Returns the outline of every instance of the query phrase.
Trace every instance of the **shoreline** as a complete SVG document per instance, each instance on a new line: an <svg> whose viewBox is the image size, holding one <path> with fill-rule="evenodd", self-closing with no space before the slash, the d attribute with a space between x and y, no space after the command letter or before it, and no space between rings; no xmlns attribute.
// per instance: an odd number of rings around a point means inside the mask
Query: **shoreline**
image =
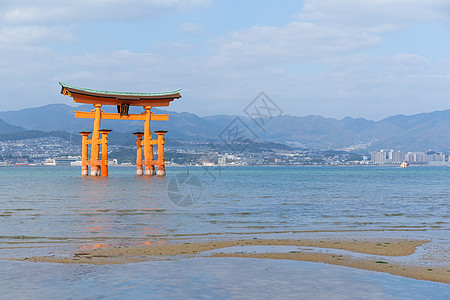
<svg viewBox="0 0 450 300"><path fill-rule="evenodd" d="M201 168L207 167L214 168L231 168L254 167L318 167L383 167L400 168L400 164L324 164L310 165L306 164L292 165L285 165L271 164L267 165L210 165L206 166L202 165L166 165L166 167L175 168L188 168L186 167ZM28 164L24 165L0 165L0 167L16 167L20 168L27 167L37 167L60 168L80 168L80 166L47 165L35 164ZM425 167L450 167L450 163L445 164L410 164L408 168ZM119 168L136 167L136 164L127 164L125 165L114 165L108 166L111 168Z"/></svg>
<svg viewBox="0 0 450 300"><path fill-rule="evenodd" d="M133 263L156 260L188 259L195 257L204 257L213 259L219 257L233 257L267 259L278 259L316 262L353 268L387 273L399 276L422 280L426 280L450 284L450 263L446 258L447 249L442 249L441 259L437 253L432 254L431 263L422 263L419 258L413 257L414 261L402 261L397 259L417 255L417 249L431 242L431 240L408 239L402 238L366 238L334 238L268 239L211 240L200 242L177 242L160 245L156 244L151 244L143 246L113 246L105 248L97 248L90 250L82 249L60 256L35 256L23 258L1 258L5 260L70 264L89 264L100 265ZM227 248L240 246L257 248L264 246L286 246L311 247L316 249L308 248L285 252L265 252L253 253L245 251L226 252ZM344 250L348 252L342 253L333 253L334 249L336 252ZM425 256L430 254L425 252Z"/></svg>

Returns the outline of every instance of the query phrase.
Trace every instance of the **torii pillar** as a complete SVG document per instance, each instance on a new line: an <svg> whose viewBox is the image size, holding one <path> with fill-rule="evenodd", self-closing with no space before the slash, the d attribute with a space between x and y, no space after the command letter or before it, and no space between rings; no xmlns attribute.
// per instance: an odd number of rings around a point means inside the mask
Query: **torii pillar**
<svg viewBox="0 0 450 300"><path fill-rule="evenodd" d="M158 162L157 176L165 176L165 166L164 149L165 139L164 135L168 132L166 131L161 131L156 131L155 132L158 136L158 157L157 164Z"/></svg>
<svg viewBox="0 0 450 300"><path fill-rule="evenodd" d="M145 113L144 134L144 149L145 169L144 174L147 175L155 175L155 168L153 164L152 163L154 159L153 152L153 147L151 133L150 125L151 119L151 106L145 106L144 109Z"/></svg>
<svg viewBox="0 0 450 300"><path fill-rule="evenodd" d="M108 167L109 162L108 157L108 134L113 130L103 129L98 131L101 135L101 147L102 145L101 154L101 177L105 177L109 175Z"/></svg>
<svg viewBox="0 0 450 300"><path fill-rule="evenodd" d="M143 175L143 164L144 166L143 160L142 149L143 151L142 144L142 138L144 134L143 132L137 132L133 133L136 137L137 154L136 157L136 165L137 169L136 171L136 175L139 176Z"/></svg>
<svg viewBox="0 0 450 300"><path fill-rule="evenodd" d="M99 139L100 141L100 131L99 133L101 122L101 116L102 112L101 109L102 105L100 104L95 104L94 107L95 107L94 112L94 127L92 137L91 157L90 160L91 172L91 176L99 176L101 171L101 163L99 162L100 150Z"/></svg>
<svg viewBox="0 0 450 300"><path fill-rule="evenodd" d="M88 168L89 162L88 158L89 148L89 135L93 132L87 131L81 131L80 133L82 136L82 176L87 176L88 174Z"/></svg>

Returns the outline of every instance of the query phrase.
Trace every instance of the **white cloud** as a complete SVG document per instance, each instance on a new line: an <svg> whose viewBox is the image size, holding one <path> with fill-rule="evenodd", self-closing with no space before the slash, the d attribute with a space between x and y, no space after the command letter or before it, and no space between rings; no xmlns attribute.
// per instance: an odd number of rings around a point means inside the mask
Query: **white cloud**
<svg viewBox="0 0 450 300"><path fill-rule="evenodd" d="M97 21L112 20L116 21L133 20L143 18L156 17L168 13L181 12L195 8L209 6L209 0L98 0L94 1L88 0L67 1L55 0L33 1L35 0L16 0L0 5L0 19L3 23L15 25L64 24L77 24L84 21Z"/></svg>
<svg viewBox="0 0 450 300"><path fill-rule="evenodd" d="M178 27L178 31L188 33L197 33L202 31L203 29L202 25L198 23L192 22L184 22L186 23L181 23Z"/></svg>
<svg viewBox="0 0 450 300"><path fill-rule="evenodd" d="M378 30L382 32L407 25L413 22L428 22L435 21L450 20L450 1L446 0L365 0L342 0L338 1L332 0L307 0L299 15L299 19L304 21L317 22L331 26L344 27L364 28Z"/></svg>
<svg viewBox="0 0 450 300"><path fill-rule="evenodd" d="M183 100L171 105L171 109L189 111L201 114L228 113L242 113L242 109L263 89L283 110L295 115L320 114L337 117L348 115L371 117L381 117L396 113L413 113L423 106L414 105L425 98L430 108L439 109L448 93L448 67L413 52L374 54L360 51L382 43L385 32L399 29L408 22L434 20L444 18L446 1L413 1L416 7L407 7L403 13L400 8L406 1L345 0L339 1L306 1L299 18L280 26L254 26L235 31L209 41L192 44L191 39L155 42L148 49L134 51L122 48L106 50L99 45L79 52L52 50L39 47L38 41L71 40L71 28L56 24L60 22L77 22L76 17L83 14L85 0L64 6L62 1L47 0L41 9L55 5L59 8L40 16L33 16L25 10L15 12L18 19L7 24L0 31L0 88L4 95L18 95L19 99L14 105L30 106L28 99L45 104L50 102L59 103L68 100L59 94L58 81L65 81L70 84L107 90L130 91L159 91L183 88ZM97 18L116 19L120 7L124 10L120 20L150 16L151 14L125 7L125 1L114 1L109 11L104 1L100 1L83 17L85 21ZM140 2L147 7L156 7L154 13L163 13L170 6L176 11L187 9L189 5L204 5L204 1L161 1ZM184 32L196 32L202 28L196 23L181 23L177 29ZM376 110L375 104L386 107L396 104L396 111ZM13 9L0 8L0 14L7 12L13 14ZM52 21L55 27L35 24ZM34 2L18 1L31 7ZM427 91L426 86L434 87Z"/></svg>
<svg viewBox="0 0 450 300"><path fill-rule="evenodd" d="M342 72L360 72L359 76L365 77L363 73L366 73L366 76L374 72L382 74L396 73L397 74L407 74L410 72L424 72L435 67L432 63L425 58L416 54L399 53L385 56L377 55L365 55L361 54L357 55L349 55L330 57L319 60L320 63L329 66L334 70L339 70Z"/></svg>
<svg viewBox="0 0 450 300"><path fill-rule="evenodd" d="M28 26L6 26L0 29L0 44L12 46L13 45L23 45L32 44L44 41L72 41L76 38L68 31L66 27Z"/></svg>
<svg viewBox="0 0 450 300"><path fill-rule="evenodd" d="M304 73L280 66L276 68L262 64L256 68L243 68L237 64L217 65L211 64L209 57L187 57L157 53L138 53L127 50L79 55L60 54L44 49L34 49L34 52L27 48L29 52L24 49L9 53L1 52L9 57L8 61L0 61L0 77L5 79L0 83L0 88L5 95L17 95L18 99L14 102L14 107L30 107L29 100L44 104L51 103L71 103L59 94L58 81L90 88L121 91L161 91L182 88L183 99L175 103L169 108L180 111L189 111L201 114L234 113L241 114L243 109L260 91L264 91L285 111L293 115L324 114L328 116L341 117L348 115L376 118L395 113L417 113L417 103L425 100L429 108L440 109L443 97L448 94L448 70L439 71L436 65L417 55L402 53L387 56L375 55L342 55L319 60L314 63L314 69ZM392 110L376 110L376 103L383 107L391 107ZM302 69L303 63L295 64L295 69ZM426 90L426 86L434 86L433 90Z"/></svg>
<svg viewBox="0 0 450 300"><path fill-rule="evenodd" d="M100 21L133 21L146 18L155 18L165 14L181 13L188 10L209 6L209 0L98 0L94 1L86 0L71 1L49 0L18 0L6 2L2 1L0 5L0 46L24 45L28 44L32 45L40 42L57 41L76 41L73 32L77 25Z"/></svg>
<svg viewBox="0 0 450 300"><path fill-rule="evenodd" d="M404 27L413 22L428 21L449 20L450 0L431 0L427 1L417 0L306 0L297 20L280 27L262 26L256 26L231 33L216 40L213 44L215 56L211 62L220 65L234 63L255 66L259 63L266 64L292 63L345 54L347 52L367 48L381 43L385 33Z"/></svg>
<svg viewBox="0 0 450 300"><path fill-rule="evenodd" d="M449 0L362 0L342 0L338 1L334 0L307 0L299 16L301 20L316 21L330 24L348 26L356 26L373 27L389 25L400 25L411 22L431 21L442 20L449 20L450 4Z"/></svg>
<svg viewBox="0 0 450 300"><path fill-rule="evenodd" d="M256 26L248 29L233 33L216 41L217 53L214 59L216 63L221 64L235 63L242 64L249 64L260 63L267 64L271 62L278 63L292 62L315 59L329 55L335 55L347 51L377 44L381 40L380 36L370 31L366 31L350 28L345 29L326 26L309 22L292 22L282 27Z"/></svg>

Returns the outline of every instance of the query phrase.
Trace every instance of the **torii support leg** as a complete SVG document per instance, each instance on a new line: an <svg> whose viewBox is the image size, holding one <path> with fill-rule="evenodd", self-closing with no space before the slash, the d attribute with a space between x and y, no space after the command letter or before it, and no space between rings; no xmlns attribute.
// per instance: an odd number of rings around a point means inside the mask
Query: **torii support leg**
<svg viewBox="0 0 450 300"><path fill-rule="evenodd" d="M109 175L108 168L108 134L113 130L111 130L103 129L98 131L101 135L101 143L102 147L101 156L101 177L105 177Z"/></svg>
<svg viewBox="0 0 450 300"><path fill-rule="evenodd" d="M136 137L137 154L136 163L136 167L137 167L136 171L136 175L138 176L142 176L143 175L143 171L142 152L142 136L145 134L142 132L136 132L134 133L133 133Z"/></svg>
<svg viewBox="0 0 450 300"><path fill-rule="evenodd" d="M87 176L88 174L88 163L89 165L88 154L89 149L88 136L92 133L87 131L83 131L79 133L82 135L82 165L81 172L82 176Z"/></svg>
<svg viewBox="0 0 450 300"><path fill-rule="evenodd" d="M154 158L153 157L153 145L151 144L152 140L150 128L151 114L151 106L146 106L144 107L145 111L144 136L144 149L145 171L145 175L155 175L155 167L152 163Z"/></svg>
<svg viewBox="0 0 450 300"><path fill-rule="evenodd" d="M165 139L164 135L168 132L166 131L155 131L155 132L158 136L158 167L156 175L159 176L164 176L166 175L165 170L165 166L164 149Z"/></svg>
<svg viewBox="0 0 450 300"><path fill-rule="evenodd" d="M91 172L91 176L99 176L100 174L99 155L100 146L99 148L99 143L100 133L99 133L101 122L101 113L102 113L101 109L102 105L100 104L96 104L94 105L95 109L94 108L95 115L94 124L94 128L92 136L91 159L90 158Z"/></svg>

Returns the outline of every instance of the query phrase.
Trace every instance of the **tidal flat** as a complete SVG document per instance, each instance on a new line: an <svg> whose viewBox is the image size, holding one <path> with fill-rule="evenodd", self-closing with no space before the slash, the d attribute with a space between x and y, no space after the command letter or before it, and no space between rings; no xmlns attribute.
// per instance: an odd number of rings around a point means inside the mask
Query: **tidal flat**
<svg viewBox="0 0 450 300"><path fill-rule="evenodd" d="M0 168L0 264L6 272L2 274L0 290L9 292L11 297L25 295L27 284L43 296L62 294L83 297L89 295L118 297L138 295L139 291L177 298L177 291L184 289L191 293L213 298L219 292L234 298L247 291L249 295L270 295L260 285L264 282L288 298L294 298L295 291L311 295L361 295L370 290L374 298L411 299L425 299L425 292L436 298L449 293L450 261L449 222L450 168L440 167L400 169L383 167L359 168L307 167L247 167L218 169L190 168L188 174L184 168L169 168L167 177L135 177L133 168L111 168L109 178L80 177L78 168L23 168ZM174 189L173 180L178 177L190 179ZM69 287L72 282L74 287L89 284L84 294ZM53 281L48 290L36 275ZM8 286L16 286L19 290L11 292ZM191 202L179 202L185 195ZM147 270L168 269L167 273Z"/></svg>

